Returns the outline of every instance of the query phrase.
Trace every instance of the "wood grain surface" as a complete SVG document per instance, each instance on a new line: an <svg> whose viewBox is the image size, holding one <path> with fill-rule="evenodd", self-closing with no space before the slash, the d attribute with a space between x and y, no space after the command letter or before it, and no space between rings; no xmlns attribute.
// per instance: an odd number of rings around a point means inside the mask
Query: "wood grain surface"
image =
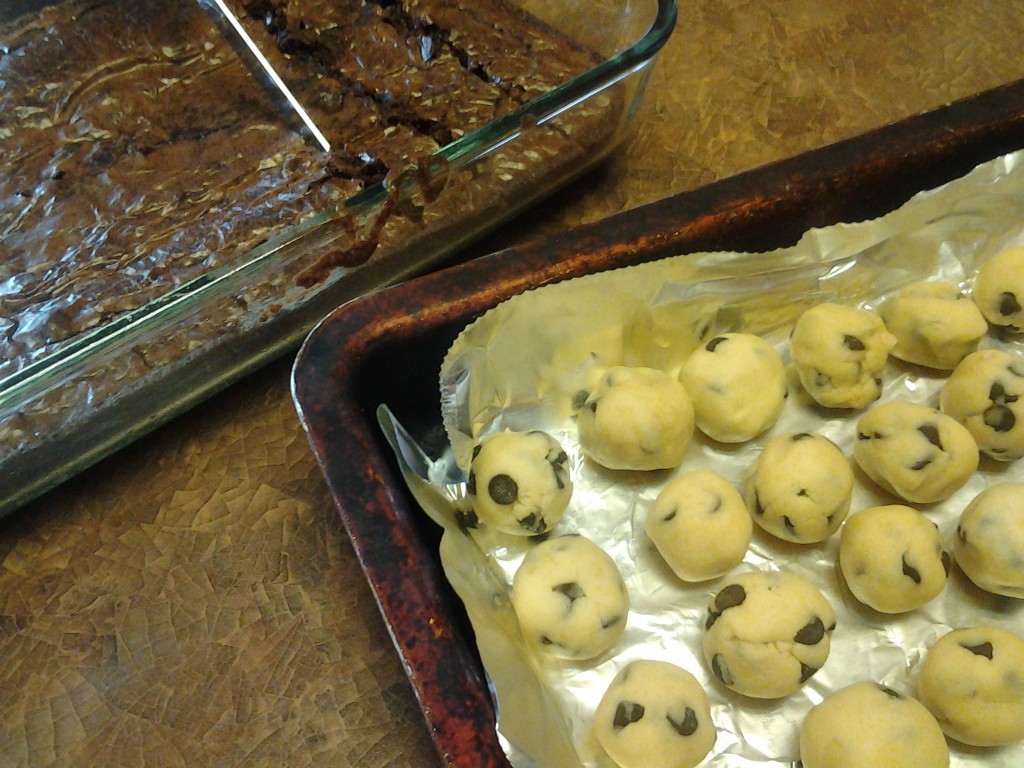
<svg viewBox="0 0 1024 768"><path fill-rule="evenodd" d="M325 766L385 768L439 764L416 702L317 468L290 400L288 358L273 364L0 522L0 766ZM1019 52L1024 44L1024 0L965 3L952 0L807 0L684 2L678 26L652 76L635 137L605 166L472 248L465 257L537 238L853 135L1023 76Z"/></svg>

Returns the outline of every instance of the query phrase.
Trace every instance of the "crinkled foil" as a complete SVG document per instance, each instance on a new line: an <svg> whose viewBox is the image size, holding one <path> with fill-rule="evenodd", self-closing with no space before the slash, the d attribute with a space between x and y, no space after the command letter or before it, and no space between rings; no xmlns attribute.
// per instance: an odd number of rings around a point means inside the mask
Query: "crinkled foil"
<svg viewBox="0 0 1024 768"><path fill-rule="evenodd" d="M729 577L692 585L675 578L643 531L643 519L652 500L675 472L610 472L583 460L576 439L572 403L607 367L618 364L655 366L674 373L705 334L743 330L773 341L791 372L787 336L794 319L806 308L828 300L874 309L891 292L920 279L944 279L969 290L979 263L1005 247L1024 243L1024 154L1012 154L986 164L951 184L919 195L891 214L869 222L838 225L808 232L795 247L760 254L700 253L574 279L511 298L466 328L448 353L442 369L443 412L452 450L430 467L429 512L445 529L440 554L446 574L467 608L498 704L500 738L514 767L612 766L593 737L592 714L608 682L625 663L638 658L663 659L686 668L706 686L718 735L706 766L793 766L799 760L798 733L805 713L828 694L852 682L869 678L913 696L917 666L929 645L952 628L991 623L1024 636L1024 602L978 591L955 566L944 592L925 607L888 617L859 605L840 582L836 566L838 534L815 546L788 544L757 530L744 562L735 570L784 569L812 579L830 600L838 618L827 663L799 692L778 700L761 701L733 694L714 681L702 659L700 647L707 602ZM625 637L608 654L583 664L534 659L524 648L508 598L512 577L529 543L479 528L465 529L464 475L469 450L477 437L503 429L541 428L558 437L570 456L575 489L570 508L553 533L582 532L616 559L630 591L631 607ZM755 440L731 448L696 437L679 471L712 468L739 486L765 442L780 432L816 431L830 437L851 460L858 411L838 415L815 408L792 375L786 409L773 429ZM983 458L981 468L961 490L944 502L920 508L938 525L950 551L960 511L991 482L1024 480L1024 460L1005 465ZM946 376L892 360L884 373L884 399L900 398L935 406ZM973 749L950 743L952 766L1024 766L1024 743L997 749ZM897 503L858 472L850 514L874 504ZM981 343L1024 354L1022 336L1001 339L992 334Z"/></svg>

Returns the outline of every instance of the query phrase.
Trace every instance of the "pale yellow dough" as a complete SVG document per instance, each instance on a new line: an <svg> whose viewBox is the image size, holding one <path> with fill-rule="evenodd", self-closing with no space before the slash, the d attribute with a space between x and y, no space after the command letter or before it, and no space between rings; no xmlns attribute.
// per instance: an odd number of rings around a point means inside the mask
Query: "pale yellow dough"
<svg viewBox="0 0 1024 768"><path fill-rule="evenodd" d="M944 547L938 527L922 513L904 505L887 505L864 509L850 516L842 529L838 554L839 566L846 584L857 600L882 613L895 614L921 607L939 595L945 586L952 560Z"/></svg>
<svg viewBox="0 0 1024 768"><path fill-rule="evenodd" d="M675 468L681 463L693 437L694 427L694 410L689 396L682 384L674 377L660 370L640 367L619 367L610 368L601 378L576 415L580 446L588 457L606 468L618 470L653 470Z"/></svg>
<svg viewBox="0 0 1024 768"><path fill-rule="evenodd" d="M791 356L803 387L816 402L825 407L859 409L866 407L879 398L881 387L879 376L896 341L879 316L873 312L832 303L825 303L805 311L797 320L790 338Z"/></svg>
<svg viewBox="0 0 1024 768"><path fill-rule="evenodd" d="M626 586L614 560L589 539L579 535L566 535L541 542L528 552L513 578L511 601L525 640L538 653L564 659L579 660L593 658L607 651L617 643L625 628L629 610L629 597Z"/></svg>
<svg viewBox="0 0 1024 768"><path fill-rule="evenodd" d="M966 744L985 747L1007 745L1024 739L1024 638L1003 629L982 626L955 630L943 636L930 647L920 667L917 687L919 700L932 712L946 736Z"/></svg>
<svg viewBox="0 0 1024 768"><path fill-rule="evenodd" d="M1014 461L1024 455L1024 358L999 349L983 349L970 354L957 365L940 393L940 409L965 426L972 436L981 452L997 460Z"/></svg>
<svg viewBox="0 0 1024 768"><path fill-rule="evenodd" d="M766 531L784 540L800 543L810 543L824 540L836 531L847 515L851 501L854 477L850 463L837 446L824 436L812 433L786 434L775 436L767 443L755 462L753 470L745 484L746 503L755 522Z"/></svg>
<svg viewBox="0 0 1024 768"><path fill-rule="evenodd" d="M781 698L795 692L823 666L829 654L831 636L836 620L832 606L818 588L804 578L783 571L756 571L733 575L710 601L702 644L704 659L715 678L728 688L743 695L765 699Z"/></svg>
<svg viewBox="0 0 1024 768"><path fill-rule="evenodd" d="M513 535L530 536L547 532L561 519L571 499L573 486L569 473L567 454L555 438L542 431L515 432L505 431L484 438L473 450L468 485L468 494L478 518L487 525Z"/></svg>
<svg viewBox="0 0 1024 768"><path fill-rule="evenodd" d="M729 443L743 442L751 439L774 424L782 412L786 396L785 372L781 358L773 346L756 335L744 333L727 333L716 336L693 352L680 371L680 378L693 403L697 428L714 440Z"/></svg>
<svg viewBox="0 0 1024 768"><path fill-rule="evenodd" d="M972 296L975 302L987 320L994 325L1008 328L1015 331L1024 329L1024 247L1013 247L1005 250L988 259L981 267L975 279Z"/></svg>
<svg viewBox="0 0 1024 768"><path fill-rule="evenodd" d="M917 503L931 503L946 499L962 487L979 466L978 447L969 431L950 416L921 404L895 400L874 407L858 420L853 454L861 469L879 485L904 500Z"/></svg>
<svg viewBox="0 0 1024 768"><path fill-rule="evenodd" d="M891 353L894 357L912 363L941 370L952 370L960 360L975 349L988 330L988 325L977 305L961 293L957 287L949 283L936 281L911 284L886 300L878 311L888 330L897 339Z"/></svg>
<svg viewBox="0 0 1024 768"><path fill-rule="evenodd" d="M737 489L723 477L711 471L699 470L680 475L667 484L652 503L644 522L646 532L659 552L677 576L686 581L696 582L715 578L726 573L741 562L749 546L753 526L742 497Z"/></svg>
<svg viewBox="0 0 1024 768"><path fill-rule="evenodd" d="M944 736L936 720L919 701L880 684L865 681L852 684L837 691L809 710L803 722L800 733L800 755L803 768L879 768L886 766L905 768L946 768L950 763L949 750Z"/></svg>
<svg viewBox="0 0 1024 768"><path fill-rule="evenodd" d="M957 536L954 543L954 556L958 565L973 583L982 589L995 594L1024 599L1024 483L999 483L988 488L975 497L962 512L957 528Z"/></svg>
<svg viewBox="0 0 1024 768"><path fill-rule="evenodd" d="M622 768L693 768L710 752L716 740L716 731L706 693L694 676L682 668L667 662L651 660L638 660L630 663L617 674L604 693L595 713L594 730L598 741L610 757Z"/></svg>

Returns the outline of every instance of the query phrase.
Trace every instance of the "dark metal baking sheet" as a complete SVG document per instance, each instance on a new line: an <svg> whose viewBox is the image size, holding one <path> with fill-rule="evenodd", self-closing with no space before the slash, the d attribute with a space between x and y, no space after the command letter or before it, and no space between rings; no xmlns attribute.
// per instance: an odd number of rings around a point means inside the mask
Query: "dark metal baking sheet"
<svg viewBox="0 0 1024 768"><path fill-rule="evenodd" d="M293 396L309 439L416 694L443 765L480 767L508 765L495 733L495 715L469 624L442 572L437 552L440 533L412 501L376 419L376 408L384 403L430 455L439 455L446 441L439 406L438 374L444 353L465 325L510 296L538 285L684 253L715 250L759 251L792 245L810 228L877 217L897 207L917 193L960 177L978 164L1024 147L1024 81L1020 81L844 141L757 169L538 242L493 254L353 301L332 312L308 335L293 369Z"/></svg>

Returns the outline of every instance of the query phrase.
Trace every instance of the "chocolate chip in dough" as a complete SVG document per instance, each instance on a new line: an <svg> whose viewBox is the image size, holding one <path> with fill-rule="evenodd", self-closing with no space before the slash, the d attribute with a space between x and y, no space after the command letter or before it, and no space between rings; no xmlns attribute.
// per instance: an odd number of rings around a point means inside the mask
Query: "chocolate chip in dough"
<svg viewBox="0 0 1024 768"><path fill-rule="evenodd" d="M727 686L733 685L733 680L725 661L721 654L716 654L713 658L711 663L712 671L717 679Z"/></svg>
<svg viewBox="0 0 1024 768"><path fill-rule="evenodd" d="M514 479L507 475L503 474L498 474L491 479L488 485L488 493L493 500L498 504L509 505L514 503L518 496L518 486Z"/></svg>
<svg viewBox="0 0 1024 768"><path fill-rule="evenodd" d="M908 563L905 554L902 558L902 573L908 577L917 584L921 584L922 580L920 572Z"/></svg>
<svg viewBox="0 0 1024 768"><path fill-rule="evenodd" d="M696 714L692 708L686 707L683 717L679 720L673 719L672 715L667 715L666 718L673 729L681 736L689 736L696 732L699 725Z"/></svg>
<svg viewBox="0 0 1024 768"><path fill-rule="evenodd" d="M943 449L938 429L935 424L924 424L918 427L918 430L929 442L940 450L944 450Z"/></svg>
<svg viewBox="0 0 1024 768"><path fill-rule="evenodd" d="M620 730L642 719L645 713L645 709L643 705L634 702L626 701L622 701L617 706L613 723L615 729Z"/></svg>
<svg viewBox="0 0 1024 768"><path fill-rule="evenodd" d="M726 337L719 336L712 339L707 343L705 348L709 352L714 352L719 345L728 340Z"/></svg>
<svg viewBox="0 0 1024 768"><path fill-rule="evenodd" d="M1006 405L1000 404L994 404L986 409L983 414L983 420L985 424L996 432L1010 432L1015 426L1016 422L1016 418L1014 414Z"/></svg>
<svg viewBox="0 0 1024 768"><path fill-rule="evenodd" d="M1011 316L1021 311L1022 307L1016 296L1011 292L1003 292L999 298L998 310L1001 315L1006 316Z"/></svg>
<svg viewBox="0 0 1024 768"><path fill-rule="evenodd" d="M794 642L803 645L814 645L821 641L825 634L825 628L824 624L820 618L816 618L810 622L798 631L794 637Z"/></svg>
<svg viewBox="0 0 1024 768"><path fill-rule="evenodd" d="M818 670L818 669L805 664L801 662L801 667L800 682L804 683L812 677Z"/></svg>
<svg viewBox="0 0 1024 768"><path fill-rule="evenodd" d="M552 590L567 597L571 605L576 600L583 597L585 594L581 586L575 582L567 582L555 586Z"/></svg>
<svg viewBox="0 0 1024 768"><path fill-rule="evenodd" d="M715 598L715 607L719 612L723 612L727 609L741 605L746 600L746 592L743 586L739 584L730 584L722 589Z"/></svg>
<svg viewBox="0 0 1024 768"><path fill-rule="evenodd" d="M863 342L855 336L849 334L845 334L843 340L843 342L846 347L852 351L864 351L866 348Z"/></svg>
<svg viewBox="0 0 1024 768"><path fill-rule="evenodd" d="M994 654L994 650L991 642L985 642L973 646L969 645L961 644L962 647L975 655L982 656L992 661Z"/></svg>

